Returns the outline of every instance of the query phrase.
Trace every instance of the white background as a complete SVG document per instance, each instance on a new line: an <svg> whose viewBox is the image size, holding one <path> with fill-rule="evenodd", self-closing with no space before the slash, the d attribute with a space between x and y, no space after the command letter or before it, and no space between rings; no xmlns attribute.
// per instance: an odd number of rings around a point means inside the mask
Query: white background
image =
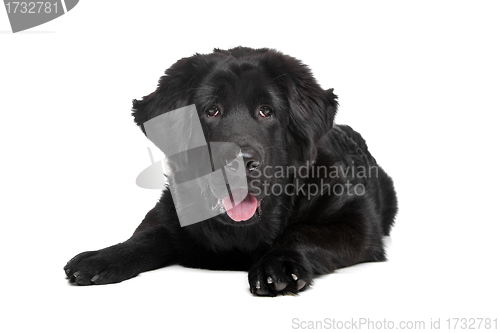
<svg viewBox="0 0 500 333"><path fill-rule="evenodd" d="M296 1L194 2L182 4L178 1L87 1L81 2L65 16L25 32L12 34L5 11L0 9L1 211L1 329L6 332L97 332L222 331L294 331L292 320L311 321L359 319L402 321L424 320L428 331L431 319L441 318L441 329L446 328L446 317L499 317L498 256L499 221L498 116L500 109L500 10L496 2L389 1ZM341 106L336 122L349 124L364 136L374 157L395 180L401 208L388 245L388 262L359 265L316 280L314 288L296 297L260 298L250 296L246 273L196 270L176 266L142 274L136 278L113 286L71 287L64 279L63 265L78 252L101 248L127 239L159 197L160 191L141 189L134 184L136 175L149 165L148 142L130 117L131 101L153 91L162 72L181 57L237 46L272 47L308 63L323 88L335 88Z"/></svg>

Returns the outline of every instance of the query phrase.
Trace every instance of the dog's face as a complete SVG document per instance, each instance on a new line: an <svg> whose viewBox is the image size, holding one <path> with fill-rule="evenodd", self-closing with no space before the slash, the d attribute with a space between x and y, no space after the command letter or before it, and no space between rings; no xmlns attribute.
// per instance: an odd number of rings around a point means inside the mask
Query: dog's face
<svg viewBox="0 0 500 333"><path fill-rule="evenodd" d="M138 126L163 113L195 103L207 142L224 142L233 143L242 150L235 151L230 144L218 154L222 164L232 161L239 154L243 158L245 170L249 186L247 195L235 209L226 209L227 213L217 217L220 222L237 225L248 225L260 220L265 224L266 214L271 214L284 194L274 195L269 189L275 184L282 186L291 181L290 177L276 178L276 167L300 166L314 161L316 153L315 144L332 126L337 107L336 98L332 91L321 89L305 66L298 61L273 50L261 49L236 48L228 51L215 50L213 54L195 56L182 59L172 66L160 80L157 90L140 101L134 100L134 117Z"/></svg>
<svg viewBox="0 0 500 333"><path fill-rule="evenodd" d="M227 62L220 68L207 75L202 81L194 96L194 103L198 106L200 119L208 142L228 142L236 144L240 149L236 150L230 146L214 155L221 159L222 165L229 163L229 168L244 168L247 177L248 191L243 191L244 198L238 198L240 203L230 210L227 204L231 201L227 199L222 200L229 219L222 219L230 222L251 223L257 219L261 211L262 201L269 192L268 188L277 181L272 170L279 166L285 166L291 163L286 143L286 127L281 125L287 121L285 108L286 100L279 88L272 80L268 73L258 66L242 65L236 62ZM240 167L235 159L240 154L244 165ZM238 193L232 190L233 203Z"/></svg>

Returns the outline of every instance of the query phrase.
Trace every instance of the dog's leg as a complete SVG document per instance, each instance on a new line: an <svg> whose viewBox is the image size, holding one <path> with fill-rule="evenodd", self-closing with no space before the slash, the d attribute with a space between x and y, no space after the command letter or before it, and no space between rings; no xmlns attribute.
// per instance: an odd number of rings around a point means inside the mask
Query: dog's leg
<svg viewBox="0 0 500 333"><path fill-rule="evenodd" d="M106 284L119 282L136 276L142 272L162 267L172 263L174 261L175 255L171 239L171 232L161 220L155 207L146 216L131 238L124 242L96 251L84 252L76 256L67 263L64 269L70 282L76 285Z"/></svg>
<svg viewBox="0 0 500 333"><path fill-rule="evenodd" d="M298 221L290 225L262 259L255 264L249 272L250 291L254 294L268 296L274 296L278 294L293 294L306 289L311 284L313 277L333 272L336 269L367 261L384 261L385 257L382 241L381 223L366 201L360 198L352 201L344 206L335 213L318 218L314 221Z"/></svg>

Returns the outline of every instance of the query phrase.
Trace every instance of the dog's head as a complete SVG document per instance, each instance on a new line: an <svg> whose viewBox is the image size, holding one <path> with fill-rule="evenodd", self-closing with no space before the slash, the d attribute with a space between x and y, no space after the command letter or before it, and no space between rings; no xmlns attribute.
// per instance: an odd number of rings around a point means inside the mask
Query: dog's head
<svg viewBox="0 0 500 333"><path fill-rule="evenodd" d="M319 86L307 67L296 59L271 49L254 49L240 47L228 50L215 49L213 53L206 55L198 54L180 60L167 70L160 80L156 91L140 100L133 100L133 114L136 124L141 126L147 121L159 115L188 105L195 104L205 137L207 142L227 142L236 144L240 151L229 145L217 154L223 164L229 163L238 156L242 157L249 185L249 193L236 210L227 210L229 217L222 218L228 223L236 221L254 221L262 208L261 201L265 196L276 197L269 187L275 184L283 185L291 181L289 177L276 178L276 167L297 167L313 162L316 156L316 143L332 126L337 109L336 97L332 89L324 90Z"/></svg>

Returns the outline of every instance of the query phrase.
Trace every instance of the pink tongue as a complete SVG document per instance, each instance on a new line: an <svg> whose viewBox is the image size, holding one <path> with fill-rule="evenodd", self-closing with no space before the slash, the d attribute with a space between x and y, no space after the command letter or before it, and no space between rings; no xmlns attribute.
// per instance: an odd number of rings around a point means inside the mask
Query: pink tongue
<svg viewBox="0 0 500 333"><path fill-rule="evenodd" d="M257 199L252 194L248 193L246 197L238 204L233 208L230 197L228 196L223 199L223 203L227 213L232 220L237 221L245 221L249 219L254 215L257 208ZM238 196L233 193L233 198Z"/></svg>

